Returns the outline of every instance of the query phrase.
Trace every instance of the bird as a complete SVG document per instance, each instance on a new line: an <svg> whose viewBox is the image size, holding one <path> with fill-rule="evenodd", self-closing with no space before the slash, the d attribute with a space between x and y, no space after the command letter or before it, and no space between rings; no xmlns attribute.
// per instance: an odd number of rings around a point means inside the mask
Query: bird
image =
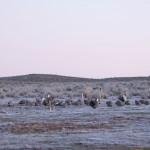
<svg viewBox="0 0 150 150"><path fill-rule="evenodd" d="M9 107L13 106L12 101L9 101L7 105L9 106L7 107Z"/></svg>
<svg viewBox="0 0 150 150"><path fill-rule="evenodd" d="M130 105L130 101L126 100L128 101L125 101L125 105Z"/></svg>
<svg viewBox="0 0 150 150"><path fill-rule="evenodd" d="M47 96L46 94L45 100L44 98L43 105L50 107L49 108L50 113L54 106L53 98L48 94Z"/></svg>
<svg viewBox="0 0 150 150"><path fill-rule="evenodd" d="M150 103L148 100L145 100L145 105L149 105Z"/></svg>
<svg viewBox="0 0 150 150"><path fill-rule="evenodd" d="M81 100L80 99L76 101L72 104L76 106L81 106L83 104Z"/></svg>
<svg viewBox="0 0 150 150"><path fill-rule="evenodd" d="M111 101L107 101L106 104L108 107L112 107L112 102Z"/></svg>
<svg viewBox="0 0 150 150"><path fill-rule="evenodd" d="M146 100L140 100L141 105L142 104L146 104L145 103Z"/></svg>
<svg viewBox="0 0 150 150"><path fill-rule="evenodd" d="M118 106L123 106L124 104L124 102L120 100L117 100L115 104Z"/></svg>
<svg viewBox="0 0 150 150"><path fill-rule="evenodd" d="M123 102L127 101L127 99L126 94L121 95L119 96L119 100Z"/></svg>
<svg viewBox="0 0 150 150"><path fill-rule="evenodd" d="M141 104L141 102L137 100L135 100L135 104L138 106L142 105Z"/></svg>
<svg viewBox="0 0 150 150"><path fill-rule="evenodd" d="M90 103L89 103L91 107L95 109L96 108L99 106L99 99L94 99L96 100L91 100Z"/></svg>

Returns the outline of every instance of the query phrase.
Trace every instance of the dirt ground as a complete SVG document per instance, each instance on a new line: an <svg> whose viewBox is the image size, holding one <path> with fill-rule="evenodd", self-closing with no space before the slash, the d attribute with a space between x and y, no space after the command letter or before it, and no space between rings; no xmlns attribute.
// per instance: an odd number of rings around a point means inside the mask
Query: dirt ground
<svg viewBox="0 0 150 150"><path fill-rule="evenodd" d="M69 149L78 150L105 150L109 149L114 150L146 150L150 149L150 110L150 106L137 106L133 105L132 100L130 106L119 107L114 104L112 108L106 107L106 100L103 100L97 109L94 109L89 106L69 106L65 108L57 107L50 112L47 107L41 106L23 106L15 105L11 107L6 106L1 104L0 109L0 149L40 149L63 150L71 150Z"/></svg>

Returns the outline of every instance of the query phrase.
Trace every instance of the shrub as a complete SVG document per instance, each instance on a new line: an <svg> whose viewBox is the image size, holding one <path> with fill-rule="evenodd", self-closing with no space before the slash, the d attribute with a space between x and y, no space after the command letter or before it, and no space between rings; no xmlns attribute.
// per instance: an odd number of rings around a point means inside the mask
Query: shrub
<svg viewBox="0 0 150 150"><path fill-rule="evenodd" d="M68 95L69 99L73 99L73 93L69 93Z"/></svg>
<svg viewBox="0 0 150 150"><path fill-rule="evenodd" d="M66 90L70 92L71 91L73 90L69 87L68 86Z"/></svg>
<svg viewBox="0 0 150 150"><path fill-rule="evenodd" d="M107 99L108 98L108 94L107 93L103 91L104 92L101 92L100 98L103 99Z"/></svg>
<svg viewBox="0 0 150 150"><path fill-rule="evenodd" d="M23 91L18 94L21 96L26 96L27 94L27 92Z"/></svg>
<svg viewBox="0 0 150 150"><path fill-rule="evenodd" d="M90 99L91 99L92 95L92 88L90 87L85 87L83 91L83 94L85 98Z"/></svg>
<svg viewBox="0 0 150 150"><path fill-rule="evenodd" d="M119 87L116 94L118 95L122 95L127 93L127 89L122 87Z"/></svg>
<svg viewBox="0 0 150 150"><path fill-rule="evenodd" d="M147 97L146 93L142 93L141 95L142 99L146 99Z"/></svg>
<svg viewBox="0 0 150 150"><path fill-rule="evenodd" d="M95 91L91 92L91 98L96 98L101 99L101 92L98 90L93 90Z"/></svg>
<svg viewBox="0 0 150 150"><path fill-rule="evenodd" d="M4 91L5 93L9 91L7 89L3 89L3 93Z"/></svg>
<svg viewBox="0 0 150 150"><path fill-rule="evenodd" d="M4 95L0 95L0 99L3 99L4 97Z"/></svg>
<svg viewBox="0 0 150 150"><path fill-rule="evenodd" d="M147 98L150 99L150 95L148 95Z"/></svg>
<svg viewBox="0 0 150 150"><path fill-rule="evenodd" d="M4 96L9 97L16 97L16 94L14 93L8 93Z"/></svg>

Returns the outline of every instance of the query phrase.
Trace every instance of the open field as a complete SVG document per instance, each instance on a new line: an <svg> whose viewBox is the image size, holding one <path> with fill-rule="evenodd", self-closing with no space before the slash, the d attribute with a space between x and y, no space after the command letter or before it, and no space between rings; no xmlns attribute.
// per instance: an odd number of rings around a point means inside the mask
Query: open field
<svg viewBox="0 0 150 150"><path fill-rule="evenodd" d="M59 77L54 79L39 79L35 79L33 75L30 81L27 75L22 79L18 78L0 79L0 135L1 133L0 142L0 149L56 149L60 150L65 149L72 149L76 150L80 149L99 150L99 149L106 150L106 149L123 150L127 149L132 150L146 150L150 149L150 105L145 105L135 106L135 100L145 100L150 101L150 82L149 78L132 78L126 80L125 78L120 79L96 80L89 79L63 78ZM81 99L82 92L85 98L89 101L93 98L100 98L100 103L96 110L88 105L83 104L77 105L69 105L55 106L50 112L48 106L40 105L36 106L32 103L31 105L20 105L19 103L22 99L34 102L38 98L50 94L55 101L62 101L71 100L75 102ZM126 105L119 107L115 104L116 101L121 94L126 94L129 101L130 101L130 105ZM112 102L113 106L111 107L107 107L106 102L108 100Z"/></svg>

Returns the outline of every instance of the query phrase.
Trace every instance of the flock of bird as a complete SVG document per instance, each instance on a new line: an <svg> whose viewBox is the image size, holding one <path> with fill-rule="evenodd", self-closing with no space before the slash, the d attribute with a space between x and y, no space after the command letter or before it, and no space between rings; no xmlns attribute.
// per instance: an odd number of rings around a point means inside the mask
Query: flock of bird
<svg viewBox="0 0 150 150"><path fill-rule="evenodd" d="M90 100L89 100L85 98L84 97L82 93L81 99L80 99L76 101L75 101L68 99L64 101L65 100L56 100L52 97L49 95L47 95L43 97L42 96L38 97L35 98L35 101L26 100L24 99L20 101L19 100L19 105L30 106L43 106L41 105L48 106L50 110L50 111L56 106L60 106L65 108L66 107L70 105L80 106L82 105L86 105L90 106L95 109L96 108L100 105L100 99L96 98L94 98ZM115 104L120 107L126 105L131 105L130 100L128 100L125 94L121 95L120 95L116 101ZM144 99L140 100L135 100L135 105L139 106L142 105L149 105L150 103L150 101L149 100L145 100ZM113 102L109 100L110 101L106 101L106 106L111 107L113 106ZM12 106L13 105L11 101L9 103L8 101L8 106Z"/></svg>

